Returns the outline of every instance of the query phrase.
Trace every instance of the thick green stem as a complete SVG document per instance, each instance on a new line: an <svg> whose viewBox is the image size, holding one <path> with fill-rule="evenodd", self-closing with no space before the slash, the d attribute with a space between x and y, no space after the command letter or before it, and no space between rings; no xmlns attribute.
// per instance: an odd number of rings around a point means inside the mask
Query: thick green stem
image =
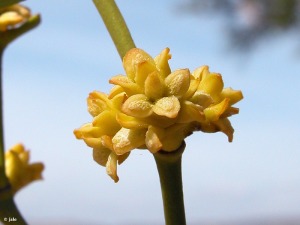
<svg viewBox="0 0 300 225"><path fill-rule="evenodd" d="M4 147L3 116L3 100L2 91L3 93L2 86L2 60L4 48L0 46L0 220L3 224L7 225L12 223L18 225L26 225L26 223L19 211L14 201L12 192L11 187L5 173L5 162Z"/></svg>
<svg viewBox="0 0 300 225"><path fill-rule="evenodd" d="M27 225L26 221L24 219L20 213L14 201L10 186L7 186L7 188L1 189L0 192L0 220L3 224L7 225L11 224L20 225Z"/></svg>
<svg viewBox="0 0 300 225"><path fill-rule="evenodd" d="M2 61L3 53L4 49L0 47L0 191L3 187L4 189L9 183L7 178L5 174L5 165L4 146L4 141L3 122L3 102L2 91L3 93L2 86Z"/></svg>
<svg viewBox="0 0 300 225"><path fill-rule="evenodd" d="M119 10L114 0L93 0L93 1L101 16L107 29L108 30L113 41L122 60L125 55L127 51L133 48L135 48L135 45L133 40L124 20L122 15Z"/></svg>
<svg viewBox="0 0 300 225"><path fill-rule="evenodd" d="M13 198L13 193L12 195L11 187L5 173L5 162L4 147L3 116L3 100L2 91L3 93L2 86L2 60L4 48L0 47L0 220L3 224L7 224L26 225L26 223L22 216L18 210Z"/></svg>
<svg viewBox="0 0 300 225"><path fill-rule="evenodd" d="M153 154L155 159L160 179L161 188L164 208L165 222L166 225L185 225L186 223L185 217L184 202L182 182L181 163L182 154L185 148L185 143L183 142L181 146L177 150L173 152L168 152L160 151L157 153Z"/></svg>

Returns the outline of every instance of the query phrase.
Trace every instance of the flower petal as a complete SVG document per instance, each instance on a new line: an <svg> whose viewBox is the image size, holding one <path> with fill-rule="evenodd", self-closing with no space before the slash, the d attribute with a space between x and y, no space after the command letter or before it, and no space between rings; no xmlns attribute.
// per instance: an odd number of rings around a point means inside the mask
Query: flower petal
<svg viewBox="0 0 300 225"><path fill-rule="evenodd" d="M118 165L120 165L127 159L130 154L130 152L128 152L122 155L118 155Z"/></svg>
<svg viewBox="0 0 300 225"><path fill-rule="evenodd" d="M222 77L220 74L214 73L210 73L210 74L203 78L200 83L198 89L200 91L202 91L210 95L214 98L215 102L219 100L217 99L222 90L224 85L223 82Z"/></svg>
<svg viewBox="0 0 300 225"><path fill-rule="evenodd" d="M108 109L108 99L106 94L96 91L90 93L87 99L88 109L89 113L93 116L96 116L105 110Z"/></svg>
<svg viewBox="0 0 300 225"><path fill-rule="evenodd" d="M109 156L108 159L107 163L106 164L106 169L107 173L114 181L116 184L119 180L119 177L117 175L117 162L118 158L116 154L112 152Z"/></svg>
<svg viewBox="0 0 300 225"><path fill-rule="evenodd" d="M226 98L223 101L215 105L209 107L204 110L204 112L205 116L208 121L217 121L219 118L225 111L229 106L229 103L230 99Z"/></svg>
<svg viewBox="0 0 300 225"><path fill-rule="evenodd" d="M145 81L149 74L156 71L157 72L158 72L154 64L153 64L148 61L144 61L146 62L140 62L140 63L136 65L136 69L135 82L143 91L144 89Z"/></svg>
<svg viewBox="0 0 300 225"><path fill-rule="evenodd" d="M177 97L181 97L182 96L186 93L189 88L190 82L190 73L188 69L181 69L173 72L165 78L165 83L168 89L168 93L169 95L173 95Z"/></svg>
<svg viewBox="0 0 300 225"><path fill-rule="evenodd" d="M125 70L127 76L133 81L135 80L136 74L136 65L137 65L143 62L148 62L154 66L155 66L155 63L152 57L147 53L141 49L135 48L133 48L127 52L123 59L123 66Z"/></svg>
<svg viewBox="0 0 300 225"><path fill-rule="evenodd" d="M145 82L145 95L151 99L155 100L160 98L163 96L164 90L164 85L159 76L159 72L157 71L153 71L155 72L150 73L146 79Z"/></svg>
<svg viewBox="0 0 300 225"><path fill-rule="evenodd" d="M165 48L159 55L154 58L154 60L156 64L156 66L159 72L162 77L163 78L167 77L171 72L170 66L169 65L168 60L171 59L171 54L169 54L170 50L169 48Z"/></svg>
<svg viewBox="0 0 300 225"><path fill-rule="evenodd" d="M146 133L146 140L145 138L146 145L149 150L151 153L155 153L160 150L162 149L162 144L160 140L165 134L164 129L152 126L149 126L149 127Z"/></svg>
<svg viewBox="0 0 300 225"><path fill-rule="evenodd" d="M153 105L153 110L156 114L161 116L165 116L169 118L173 118L177 117L178 114L180 109L180 103L178 99L174 96L169 96L171 97L166 97L162 98L156 102L154 106Z"/></svg>
<svg viewBox="0 0 300 225"><path fill-rule="evenodd" d="M106 165L109 155L113 152L109 149L104 147L100 148L94 148L93 151L93 157L94 161L96 161L99 165L103 166L107 166Z"/></svg>
<svg viewBox="0 0 300 225"><path fill-rule="evenodd" d="M233 128L231 125L230 121L226 118L221 118L223 119L220 119L212 123L220 130L218 131L220 131L227 135L229 143L230 142L232 142L233 138L234 129Z"/></svg>
<svg viewBox="0 0 300 225"><path fill-rule="evenodd" d="M234 90L231 88L224 88L221 93L221 97L224 98L229 98L230 100L230 105L232 105L236 103L242 99L243 99L243 95L241 91L239 90Z"/></svg>
<svg viewBox="0 0 300 225"><path fill-rule="evenodd" d="M193 103L189 101L185 101L181 104L181 108L177 122L178 123L189 123L195 121L201 122L205 121L205 117L203 112L203 108L200 106Z"/></svg>
<svg viewBox="0 0 300 225"><path fill-rule="evenodd" d="M195 104L196 104L204 108L206 108L213 103L213 101L212 97L208 94L202 91L196 91L194 94L189 100Z"/></svg>
<svg viewBox="0 0 300 225"><path fill-rule="evenodd" d="M94 118L93 122L93 126L99 128L98 132L102 134L101 136L104 135L104 134L113 136L120 128L120 126L117 122L115 118L115 114L113 112L106 110Z"/></svg>
<svg viewBox="0 0 300 225"><path fill-rule="evenodd" d="M134 149L144 144L145 143L145 139L146 129L137 129L133 130L124 128L121 128L116 134L113 138L112 140L114 148L114 150L117 155L121 155Z"/></svg>
<svg viewBox="0 0 300 225"><path fill-rule="evenodd" d="M186 92L183 97L186 99L188 99L192 97L195 93L196 92L198 87L200 83L200 79L198 78L194 78L191 74L190 76L190 82L188 90Z"/></svg>
<svg viewBox="0 0 300 225"><path fill-rule="evenodd" d="M121 126L128 129L132 129L147 128L148 126L148 124L144 121L131 116L129 116L123 113L117 113L116 118L116 119Z"/></svg>
<svg viewBox="0 0 300 225"><path fill-rule="evenodd" d="M195 69L192 74L196 79L200 79L200 81L208 75L209 75L209 67L205 65L206 66L202 66Z"/></svg>
<svg viewBox="0 0 300 225"><path fill-rule="evenodd" d="M90 123L86 123L88 124L85 124L81 127L79 129L75 129L73 132L76 138L79 139L83 139L93 137L100 137L104 134L102 129L98 127L92 127L94 126Z"/></svg>
<svg viewBox="0 0 300 225"><path fill-rule="evenodd" d="M124 92L124 90L121 86L117 85L116 85L112 87L108 96L109 99L111 99L115 96L123 92Z"/></svg>
<svg viewBox="0 0 300 225"><path fill-rule="evenodd" d="M102 143L101 142L101 138L97 137L99 138L95 138L91 137L92 138L85 138L83 139L84 141L87 145L88 146L92 148L99 148L103 147Z"/></svg>
<svg viewBox="0 0 300 225"><path fill-rule="evenodd" d="M113 77L108 81L112 84L113 84L121 86L126 93L126 94L130 96L136 94L143 93L143 91L139 86L126 76L120 75L118 75Z"/></svg>
<svg viewBox="0 0 300 225"><path fill-rule="evenodd" d="M138 94L136 95L130 96L124 103L122 107L122 111L127 115L139 118L143 118L148 116L151 115L152 111L152 105L148 100L147 96L146 96L142 94Z"/></svg>

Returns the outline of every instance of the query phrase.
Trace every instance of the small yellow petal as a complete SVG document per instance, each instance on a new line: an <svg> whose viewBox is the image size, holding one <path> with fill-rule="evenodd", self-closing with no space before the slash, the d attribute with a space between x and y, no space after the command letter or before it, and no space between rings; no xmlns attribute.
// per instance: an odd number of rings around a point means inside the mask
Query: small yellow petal
<svg viewBox="0 0 300 225"><path fill-rule="evenodd" d="M146 140L145 138L146 145L149 150L151 153L155 153L160 150L162 149L162 144L160 140L165 134L164 129L152 126L149 126L149 127L146 133Z"/></svg>
<svg viewBox="0 0 300 225"><path fill-rule="evenodd" d="M151 115L152 111L152 105L148 100L147 96L146 96L142 94L138 94L136 95L130 96L124 103L122 107L122 111L126 114L130 116L133 116L139 118L143 118L148 116Z"/></svg>
<svg viewBox="0 0 300 225"><path fill-rule="evenodd" d="M208 121L217 121L219 118L225 111L229 106L229 103L230 99L226 98L223 101L217 104L207 108L204 111L205 116Z"/></svg>
<svg viewBox="0 0 300 225"><path fill-rule="evenodd" d="M115 152L119 155L121 155L135 148L137 148L145 144L145 136L147 129L134 129L132 130L130 129L123 128L114 136L113 140L114 148Z"/></svg>
<svg viewBox="0 0 300 225"><path fill-rule="evenodd" d="M228 107L225 111L221 116L221 118L229 117L231 116L239 113L239 108L233 107Z"/></svg>
<svg viewBox="0 0 300 225"><path fill-rule="evenodd" d="M96 116L108 108L108 99L106 94L97 91L93 91L95 92L90 93L87 99L88 109L89 113L93 116Z"/></svg>
<svg viewBox="0 0 300 225"><path fill-rule="evenodd" d="M121 107L124 102L125 101L127 97L125 93L126 92L121 92L123 93L120 93L116 95L111 99L110 104L110 108L111 108L113 112L117 112L121 110Z"/></svg>
<svg viewBox="0 0 300 225"><path fill-rule="evenodd" d="M231 88L224 88L221 93L221 97L224 98L229 98L230 100L230 105L232 105L243 99L243 95L241 91L239 90L234 90Z"/></svg>
<svg viewBox="0 0 300 225"><path fill-rule="evenodd" d="M174 96L169 96L171 97L166 97L162 98L156 102L154 106L153 105L153 110L157 115L164 116L169 118L173 118L177 117L178 114L180 109L180 103L178 99Z"/></svg>
<svg viewBox="0 0 300 225"><path fill-rule="evenodd" d="M205 108L212 104L213 102L213 101L212 97L208 94L202 91L196 91L194 94L189 100L194 103L204 108Z"/></svg>
<svg viewBox="0 0 300 225"><path fill-rule="evenodd" d="M88 124L85 124L81 127L79 129L75 129L73 132L75 136L77 139L81 139L95 137L101 137L104 133L103 134L104 130L99 127L92 127L94 126L90 123L86 123Z"/></svg>
<svg viewBox="0 0 300 225"><path fill-rule="evenodd" d="M205 66L198 67L198 68L194 70L192 74L195 78L200 80L200 81L208 75L209 75L209 67L205 65Z"/></svg>
<svg viewBox="0 0 300 225"><path fill-rule="evenodd" d="M191 74L190 76L190 82L189 87L187 91L184 95L183 97L186 99L190 99L195 93L196 92L198 87L200 83L200 79L198 78L194 78Z"/></svg>
<svg viewBox="0 0 300 225"><path fill-rule="evenodd" d="M173 95L177 97L181 97L182 96L186 93L189 88L190 82L190 73L188 69L181 69L173 72L165 78L165 83L168 89L168 93L169 95Z"/></svg>
<svg viewBox="0 0 300 225"><path fill-rule="evenodd" d="M169 65L168 60L171 59L171 54L169 54L170 50L169 48L165 48L159 55L154 58L154 60L156 64L157 69L158 69L160 74L162 77L163 78L167 77L171 72L170 66Z"/></svg>
<svg viewBox="0 0 300 225"><path fill-rule="evenodd" d="M195 121L201 122L205 121L205 117L203 112L203 108L200 106L193 103L189 101L184 101L181 106L181 108L177 122L178 123L189 123Z"/></svg>
<svg viewBox="0 0 300 225"><path fill-rule="evenodd" d="M214 123L214 124L219 130L220 131L227 135L229 143L230 142L232 142L233 138L234 129L233 128L231 125L230 121L226 118L222 118L218 120L212 123Z"/></svg>
<svg viewBox="0 0 300 225"><path fill-rule="evenodd" d="M223 83L222 76L219 74L215 73L211 73L201 80L201 81L198 88L199 91L202 91L210 95L214 98L218 98L217 97L221 92L223 88L224 84Z"/></svg>
<svg viewBox="0 0 300 225"><path fill-rule="evenodd" d="M120 126L117 122L115 118L115 114L110 111L106 110L94 118L93 123L92 121L93 126L99 128L98 131L100 136L101 136L104 134L113 136L120 128Z"/></svg>
<svg viewBox="0 0 300 225"><path fill-rule="evenodd" d="M118 85L122 87L125 92L130 96L136 94L143 93L143 91L139 86L126 76L120 75L118 75L113 77L108 81L112 84Z"/></svg>
<svg viewBox="0 0 300 225"><path fill-rule="evenodd" d="M141 146L141 145L145 144L145 139L146 129L137 129L133 130L124 128L121 128L112 139L114 150L117 155L121 155L134 149Z"/></svg>
<svg viewBox="0 0 300 225"><path fill-rule="evenodd" d="M113 152L109 149L104 147L100 148L94 148L93 151L93 157L94 161L96 161L99 165L103 166L107 166L106 165L109 155Z"/></svg>
<svg viewBox="0 0 300 225"><path fill-rule="evenodd" d="M129 116L123 113L117 113L116 118L116 119L121 126L128 129L132 129L147 128L148 125L149 124L144 121L140 119L134 118L136 117Z"/></svg>
<svg viewBox="0 0 300 225"><path fill-rule="evenodd" d="M136 65L136 71L135 82L140 88L144 90L145 80L147 79L148 75L156 71L158 72L154 64L150 63L149 61L144 61L146 62L140 62L140 63Z"/></svg>
<svg viewBox="0 0 300 225"><path fill-rule="evenodd" d="M30 164L28 168L28 173L29 171L28 177L30 181L28 182L30 182L42 179L43 178L42 176L42 172L44 169L45 168L43 164L41 163L33 163L31 164Z"/></svg>
<svg viewBox="0 0 300 225"><path fill-rule="evenodd" d="M115 96L119 94L124 92L124 90L121 86L117 85L114 85L111 89L109 94L108 97L110 99L111 99Z"/></svg>
<svg viewBox="0 0 300 225"><path fill-rule="evenodd" d="M157 71L153 71L155 72L150 73L146 79L145 82L145 95L151 99L155 100L160 98L163 96L164 90L164 85L159 76L159 72Z"/></svg>
<svg viewBox="0 0 300 225"><path fill-rule="evenodd" d="M130 152L128 152L122 155L118 155L118 165L120 165L127 159L130 154Z"/></svg>
<svg viewBox="0 0 300 225"><path fill-rule="evenodd" d="M107 173L114 181L116 184L119 180L119 177L117 175L117 162L118 158L116 154L112 153L111 153L108 158L108 160L106 164L106 169Z"/></svg>
<svg viewBox="0 0 300 225"><path fill-rule="evenodd" d="M155 63L152 57L147 53L141 49L135 48L133 48L127 52L123 59L123 66L125 70L127 76L133 81L135 80L136 72L136 65L137 65L143 62L148 62L154 66L155 66Z"/></svg>
<svg viewBox="0 0 300 225"><path fill-rule="evenodd" d="M102 143L101 142L101 138L97 137L99 138L95 138L91 137L92 138L85 138L83 139L84 141L87 145L88 146L92 148L98 148L103 147Z"/></svg>

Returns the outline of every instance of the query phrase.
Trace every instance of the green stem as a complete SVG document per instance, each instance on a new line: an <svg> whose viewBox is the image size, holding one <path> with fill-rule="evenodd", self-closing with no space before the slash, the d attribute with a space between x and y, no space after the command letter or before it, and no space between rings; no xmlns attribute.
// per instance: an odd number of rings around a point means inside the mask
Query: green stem
<svg viewBox="0 0 300 225"><path fill-rule="evenodd" d="M153 154L155 159L160 179L161 188L164 208L165 222L166 225L185 225L186 223L185 217L184 202L182 182L181 163L182 154L185 148L185 143L183 142L181 146L177 150L173 152L168 152L160 151L157 153Z"/></svg>
<svg viewBox="0 0 300 225"><path fill-rule="evenodd" d="M122 15L119 10L114 0L93 0L93 1L105 24L107 29L108 30L113 41L122 60L125 55L127 51L133 48L135 48L135 45L127 26Z"/></svg>
<svg viewBox="0 0 300 225"><path fill-rule="evenodd" d="M11 194L10 186L7 186L7 188L3 189L0 190L0 220L3 224L7 225L11 224L20 225L27 225L26 221L24 219L20 213L14 201L12 193Z"/></svg>
<svg viewBox="0 0 300 225"><path fill-rule="evenodd" d="M5 174L5 162L4 147L4 143L3 124L3 109L2 84L2 60L4 48L3 50L1 47L0 52L0 191L3 187L4 189L9 183L7 178Z"/></svg>
<svg viewBox="0 0 300 225"><path fill-rule="evenodd" d="M12 222L17 225L26 225L26 223L19 211L14 201L12 192L11 187L5 173L5 160L4 149L3 114L3 102L2 91L3 93L2 86L2 60L4 48L0 46L0 221L4 224L12 224ZM15 220L17 221L12 221Z"/></svg>

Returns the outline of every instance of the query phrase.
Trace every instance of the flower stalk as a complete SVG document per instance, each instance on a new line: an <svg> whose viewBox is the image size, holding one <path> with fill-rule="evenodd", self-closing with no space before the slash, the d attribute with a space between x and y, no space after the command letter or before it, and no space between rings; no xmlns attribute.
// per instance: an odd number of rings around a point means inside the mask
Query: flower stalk
<svg viewBox="0 0 300 225"><path fill-rule="evenodd" d="M167 225L184 225L186 224L184 204L183 188L182 183L182 179L181 164L182 154L185 148L185 142L184 141L180 147L177 150L172 152L168 152L160 151L154 154L153 154L155 159L160 179L163 203L164 207L165 223Z"/></svg>
<svg viewBox="0 0 300 225"><path fill-rule="evenodd" d="M93 0L94 3L99 12L110 35L114 43L121 58L122 60L125 55L127 51L135 47L135 45L128 28L121 13L120 12L114 0Z"/></svg>

